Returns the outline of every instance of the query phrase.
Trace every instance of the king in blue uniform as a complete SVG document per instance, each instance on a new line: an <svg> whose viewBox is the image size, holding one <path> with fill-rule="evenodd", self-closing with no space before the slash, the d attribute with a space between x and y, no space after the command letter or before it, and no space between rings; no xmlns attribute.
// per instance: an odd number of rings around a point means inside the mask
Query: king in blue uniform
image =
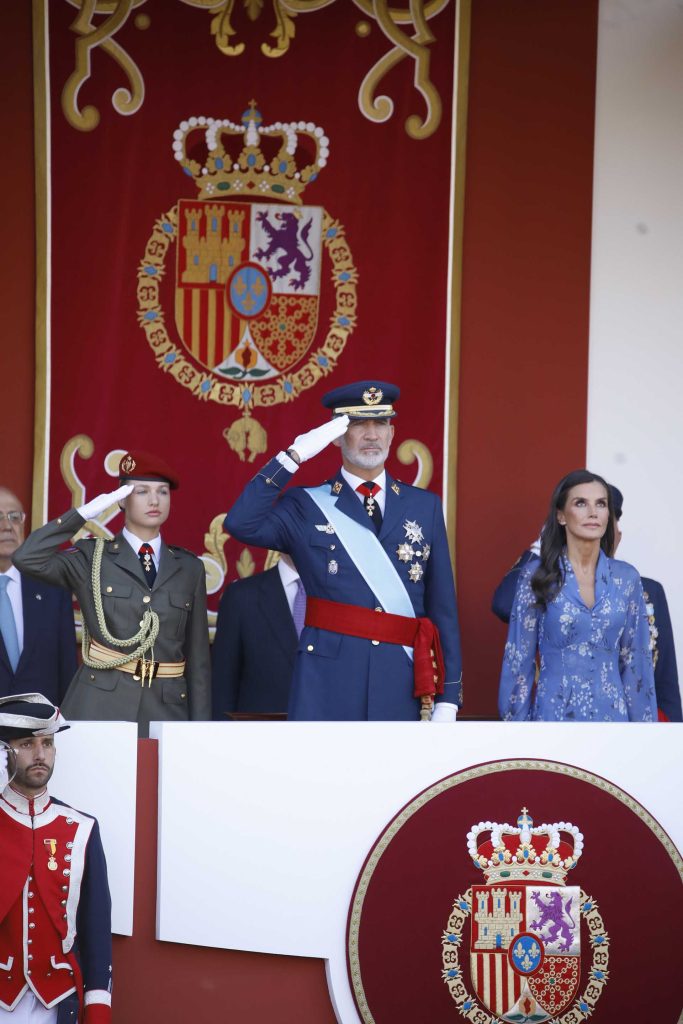
<svg viewBox="0 0 683 1024"><path fill-rule="evenodd" d="M443 692L437 694L431 721L453 721L461 698L461 660L455 591L441 503L436 495L394 480L384 469L393 434L394 403L400 392L396 386L378 381L361 381L327 393L322 402L332 413L332 421L296 438L291 447L274 458L252 479L225 518L225 528L240 541L287 552L293 559L308 595L307 620L298 647L289 706L290 720L419 720L421 701L414 695L418 650L403 636L398 640L372 639L373 624L386 612L384 625L416 622L437 627L443 656ZM331 441L341 448L342 466L336 476L318 488L287 487L301 463L322 451ZM361 619L360 630L348 621Z"/></svg>

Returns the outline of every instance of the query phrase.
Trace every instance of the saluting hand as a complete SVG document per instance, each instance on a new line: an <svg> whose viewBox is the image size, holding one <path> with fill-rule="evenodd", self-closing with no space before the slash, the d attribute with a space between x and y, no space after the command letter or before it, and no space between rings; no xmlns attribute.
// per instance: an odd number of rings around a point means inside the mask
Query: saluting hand
<svg viewBox="0 0 683 1024"><path fill-rule="evenodd" d="M297 436L287 452L293 456L295 461L302 463L318 454L333 441L345 433L350 421L348 415L343 415L334 418L328 422L303 434Z"/></svg>
<svg viewBox="0 0 683 1024"><path fill-rule="evenodd" d="M89 502L77 508L78 513L87 521L96 519L100 514L129 495L134 489L134 484L125 484L114 491L97 496Z"/></svg>

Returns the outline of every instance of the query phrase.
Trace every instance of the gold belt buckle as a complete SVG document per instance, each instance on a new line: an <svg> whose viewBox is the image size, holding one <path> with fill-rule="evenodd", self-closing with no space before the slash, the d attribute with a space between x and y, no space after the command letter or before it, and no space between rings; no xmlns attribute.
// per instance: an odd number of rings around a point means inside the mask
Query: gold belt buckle
<svg viewBox="0 0 683 1024"><path fill-rule="evenodd" d="M134 675L134 679L141 682L141 686L144 687L146 677L148 681L148 687L151 687L151 683L158 673L159 667L159 662L146 661L140 658L137 663Z"/></svg>

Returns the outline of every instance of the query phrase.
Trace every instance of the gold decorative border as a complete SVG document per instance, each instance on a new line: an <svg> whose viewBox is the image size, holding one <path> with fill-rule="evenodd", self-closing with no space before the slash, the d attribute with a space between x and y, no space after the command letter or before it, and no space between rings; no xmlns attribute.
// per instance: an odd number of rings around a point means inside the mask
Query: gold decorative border
<svg viewBox="0 0 683 1024"><path fill-rule="evenodd" d="M526 759L521 760L512 759L491 762L466 769L439 781L413 799L390 823L372 850L361 873L353 900L349 917L348 944L349 974L359 1013L364 1024L376 1024L365 996L360 969L358 939L363 905L374 872L382 856L404 824L435 797L465 782L512 770L543 771L570 777L592 785L620 801L648 827L670 856L683 882L683 858L673 841L657 821L636 799L614 784L586 770L560 762Z"/></svg>
<svg viewBox="0 0 683 1024"><path fill-rule="evenodd" d="M443 495L446 527L454 573L456 569L456 531L459 397L461 338L462 275L466 165L466 150L471 28L471 0L457 0L455 43L455 75L451 131L452 135L452 188L450 294L450 316L444 402Z"/></svg>
<svg viewBox="0 0 683 1024"><path fill-rule="evenodd" d="M49 107L46 33L47 29L47 0L32 0L34 120L36 269L35 318L34 463L32 502L32 529L45 523L47 506L47 477L49 397L48 387L49 339L48 307L49 293L48 241L49 237L49 178L48 161Z"/></svg>

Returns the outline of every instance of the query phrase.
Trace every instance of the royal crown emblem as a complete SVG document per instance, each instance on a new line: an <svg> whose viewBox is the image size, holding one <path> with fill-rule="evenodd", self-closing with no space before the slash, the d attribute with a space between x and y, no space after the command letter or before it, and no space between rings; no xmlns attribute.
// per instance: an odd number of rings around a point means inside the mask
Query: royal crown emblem
<svg viewBox="0 0 683 1024"><path fill-rule="evenodd" d="M222 194L258 196L264 199L284 199L290 202L301 202L301 195L309 182L315 181L320 170L326 166L329 150L329 141L321 127L304 121L263 125L261 116L253 100L238 124L228 119L194 117L182 122L174 133L173 154L186 174L194 179L201 199L214 198ZM203 132L206 151L201 160L196 157L197 131Z"/></svg>
<svg viewBox="0 0 683 1024"><path fill-rule="evenodd" d="M462 1016L470 1021L498 1021L510 1024L578 1024L590 1016L608 978L609 939L596 903L577 886L566 886L566 877L576 867L583 850L583 837L577 826L564 821L536 826L525 807L514 825L483 821L473 826L466 839L474 867L484 874L485 884L476 884L456 899L442 940L444 980ZM589 933L591 956L587 988L579 995L582 970L581 921ZM465 924L470 923L469 978L473 992L468 989L462 952ZM482 1006L494 1016L483 1016Z"/></svg>
<svg viewBox="0 0 683 1024"><path fill-rule="evenodd" d="M160 367L201 400L240 407L242 417L223 432L227 442L240 458L252 460L267 447L267 435L252 410L294 400L304 390L332 372L356 324L357 274L342 225L320 206L304 205L302 196L328 162L329 141L321 127L305 121L265 123L253 100L237 122L226 118L195 116L181 122L173 137L173 154L183 172L197 186L196 198L183 198L157 221L138 271L138 318ZM327 280L334 290L334 309L322 343L315 347L327 264ZM167 256L175 248L175 290L170 296L164 282ZM172 317L163 308L173 305Z"/></svg>

